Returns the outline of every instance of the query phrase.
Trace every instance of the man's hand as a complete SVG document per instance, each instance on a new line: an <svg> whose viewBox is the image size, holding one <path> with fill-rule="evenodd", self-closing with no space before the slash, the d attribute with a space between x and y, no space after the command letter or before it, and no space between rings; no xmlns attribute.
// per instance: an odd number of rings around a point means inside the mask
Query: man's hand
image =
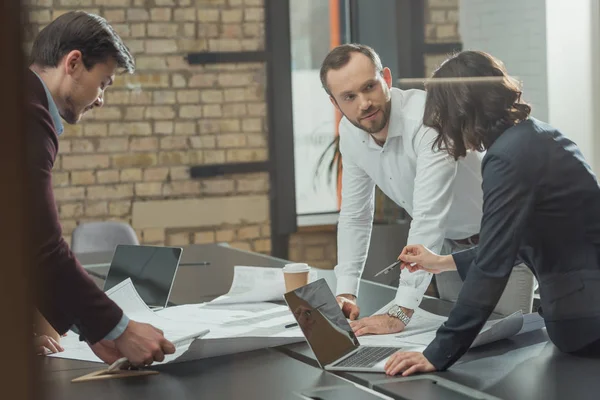
<svg viewBox="0 0 600 400"><path fill-rule="evenodd" d="M341 294L336 297L337 302L346 318L351 320L355 320L359 317L360 311L359 307L356 304L356 296L348 294Z"/></svg>
<svg viewBox="0 0 600 400"><path fill-rule="evenodd" d="M119 359L123 357L122 353L118 350L114 341L102 340L90 346L92 350L101 360L110 365Z"/></svg>
<svg viewBox="0 0 600 400"><path fill-rule="evenodd" d="M433 372L437 370L427 359L421 352L395 352L388 360L384 368L387 375L393 376L402 371L402 376L408 376L418 372Z"/></svg>
<svg viewBox="0 0 600 400"><path fill-rule="evenodd" d="M368 334L388 334L400 332L405 329L405 324L397 318L385 314L383 315L377 315L363 318L357 321L352 321L350 324L356 336L360 336Z"/></svg>
<svg viewBox="0 0 600 400"><path fill-rule="evenodd" d="M408 269L411 273L420 270L424 270L428 272L436 274L447 271L456 270L456 266L451 255L445 256L441 256L421 245L406 245L397 259L403 262L401 265L401 269Z"/></svg>
<svg viewBox="0 0 600 400"><path fill-rule="evenodd" d="M53 338L46 335L34 336L34 345L37 355L44 355L48 353L56 353L64 351L64 348Z"/></svg>
<svg viewBox="0 0 600 400"><path fill-rule="evenodd" d="M175 352L175 346L164 337L162 331L148 324L130 321L125 331L122 335L113 341L103 340L91 346L94 353L106 363L110 364L122 357L126 357L132 365L137 366L149 365L156 361L164 361L164 354L171 354Z"/></svg>
<svg viewBox="0 0 600 400"><path fill-rule="evenodd" d="M114 341L118 350L126 357L132 365L149 365L155 361L163 362L165 354L171 354L175 352L175 346L165 338L162 331L148 324L130 321L124 333Z"/></svg>

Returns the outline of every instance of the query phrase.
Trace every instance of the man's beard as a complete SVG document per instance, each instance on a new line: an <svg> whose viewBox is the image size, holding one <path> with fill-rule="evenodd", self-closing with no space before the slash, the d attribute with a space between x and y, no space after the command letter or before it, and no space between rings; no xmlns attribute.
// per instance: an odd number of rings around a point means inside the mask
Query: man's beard
<svg viewBox="0 0 600 400"><path fill-rule="evenodd" d="M381 122L375 125L367 126L363 125L359 122L361 117L362 118L369 115L376 111L375 108L371 108L365 112L355 121L347 118L354 126L370 134L374 134L379 132L384 129L388 122L390 117L391 109L391 101L387 101L383 109L377 110L383 112L383 117L381 120Z"/></svg>

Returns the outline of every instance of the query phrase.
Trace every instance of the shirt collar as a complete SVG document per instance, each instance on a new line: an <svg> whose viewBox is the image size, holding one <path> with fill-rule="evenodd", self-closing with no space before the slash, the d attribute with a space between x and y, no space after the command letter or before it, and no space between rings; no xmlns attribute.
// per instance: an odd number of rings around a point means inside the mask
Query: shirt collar
<svg viewBox="0 0 600 400"><path fill-rule="evenodd" d="M393 137L400 137L402 134L401 124L403 116L402 115L402 110L403 98L401 89L391 87L391 107L388 126L388 133L386 138L386 142ZM377 144L371 135L363 130L363 131L367 136L368 146L373 149L381 150L383 147Z"/></svg>
<svg viewBox="0 0 600 400"><path fill-rule="evenodd" d="M32 71L40 80L43 86L47 96L49 106L48 110L52 118L57 135L61 135L64 130L64 126L62 120L55 102L47 86L41 77L34 71Z"/></svg>
<svg viewBox="0 0 600 400"><path fill-rule="evenodd" d="M402 113L402 109L403 99L402 90L393 87L389 90L391 90L391 107L387 138L402 136L402 130L400 127L403 118Z"/></svg>

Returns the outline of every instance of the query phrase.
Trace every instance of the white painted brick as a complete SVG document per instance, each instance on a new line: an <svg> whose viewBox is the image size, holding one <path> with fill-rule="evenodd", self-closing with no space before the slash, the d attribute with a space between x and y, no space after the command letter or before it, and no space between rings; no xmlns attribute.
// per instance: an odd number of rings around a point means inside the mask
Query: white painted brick
<svg viewBox="0 0 600 400"><path fill-rule="evenodd" d="M543 120L548 120L548 102L546 52L546 37L545 0L505 0L501 1L493 0L461 0L459 12L459 32L462 39L464 49L475 49L487 52L503 61L509 73L524 82L523 98L533 106L532 116ZM440 6L446 1L438 0Z"/></svg>

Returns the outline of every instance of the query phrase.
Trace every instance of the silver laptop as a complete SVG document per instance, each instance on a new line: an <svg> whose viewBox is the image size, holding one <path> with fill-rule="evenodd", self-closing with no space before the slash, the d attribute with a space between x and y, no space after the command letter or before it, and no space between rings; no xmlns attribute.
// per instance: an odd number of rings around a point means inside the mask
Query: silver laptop
<svg viewBox="0 0 600 400"><path fill-rule="evenodd" d="M131 278L133 285L140 296L149 307L156 310L167 307L171 291L182 253L182 248L174 247L135 245L118 245L115 250L109 270L102 290L106 291L117 285L128 278Z"/></svg>
<svg viewBox="0 0 600 400"><path fill-rule="evenodd" d="M285 294L284 299L292 312L321 367L327 370L377 372L383 372L386 361L394 353L400 349L396 347L384 347L362 346L359 342L338 304L331 290L324 279L320 279L307 285Z"/></svg>

